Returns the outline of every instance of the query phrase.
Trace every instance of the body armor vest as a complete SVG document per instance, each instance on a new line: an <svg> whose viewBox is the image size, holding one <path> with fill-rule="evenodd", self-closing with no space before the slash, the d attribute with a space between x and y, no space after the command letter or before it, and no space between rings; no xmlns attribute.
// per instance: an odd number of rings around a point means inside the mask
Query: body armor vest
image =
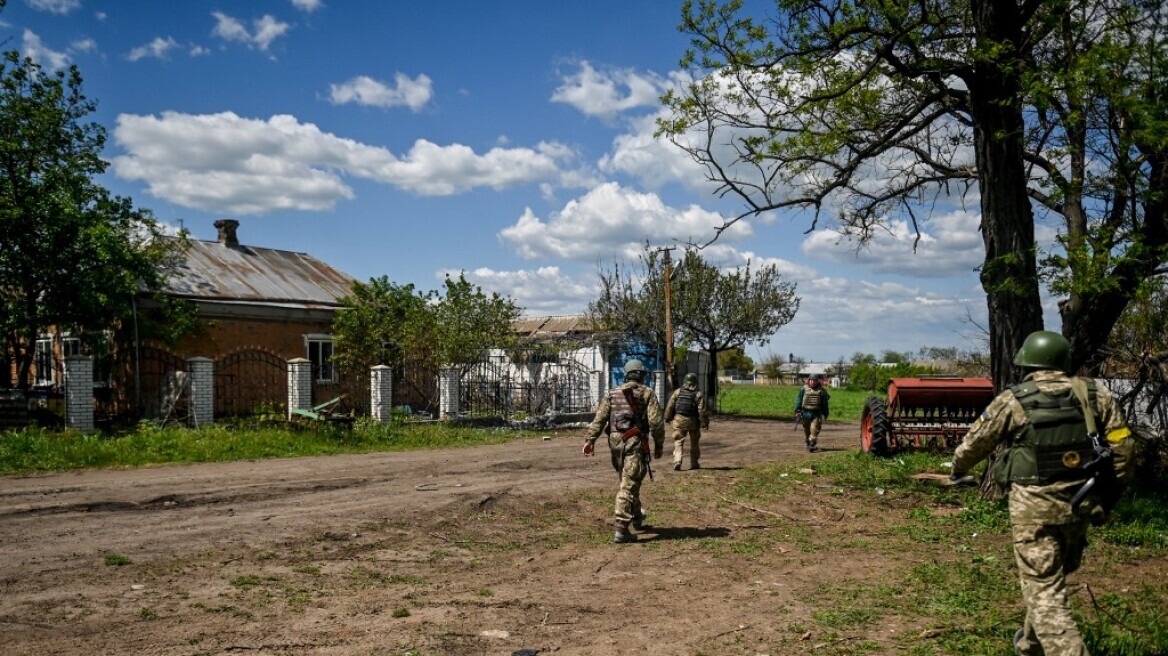
<svg viewBox="0 0 1168 656"><path fill-rule="evenodd" d="M1094 457L1094 445L1088 434L1083 410L1078 399L1070 389L1058 395L1044 392L1031 380L1010 388L1025 411L1029 421L1022 431L1010 444L1006 457L1001 459L995 471L995 478L999 484L1017 483L1025 485L1043 485L1058 481L1085 480L1090 476L1082 467ZM1097 416L1096 387L1093 381L1086 381L1089 402Z"/></svg>
<svg viewBox="0 0 1168 656"><path fill-rule="evenodd" d="M699 409L696 402L696 390L682 389L679 393L674 410L677 414L692 418L699 418Z"/></svg>
<svg viewBox="0 0 1168 656"><path fill-rule="evenodd" d="M820 408L821 402L822 389L820 388L812 389L808 388L804 389L801 409L811 411L816 411Z"/></svg>
<svg viewBox="0 0 1168 656"><path fill-rule="evenodd" d="M609 391L610 411L610 423L611 433L619 440L620 436L635 426L639 427L642 435L648 435L647 411L643 404L640 385L626 389L640 407L635 409L628 401L624 388L615 388Z"/></svg>

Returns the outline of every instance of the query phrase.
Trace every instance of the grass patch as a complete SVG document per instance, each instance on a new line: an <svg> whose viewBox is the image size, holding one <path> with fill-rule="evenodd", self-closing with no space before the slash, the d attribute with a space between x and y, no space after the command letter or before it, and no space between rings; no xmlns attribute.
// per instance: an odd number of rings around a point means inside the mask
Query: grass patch
<svg viewBox="0 0 1168 656"><path fill-rule="evenodd" d="M718 405L719 413L739 416L793 420L795 403L802 386L764 385L737 385L722 383L719 390ZM872 392L842 388L827 388L830 395L830 421L856 422L860 420L865 403Z"/></svg>
<svg viewBox="0 0 1168 656"><path fill-rule="evenodd" d="M160 427L144 422L133 431L117 434L80 434L70 431L56 431L35 427L0 432L0 475L96 468L129 467L170 463L213 462L335 454L446 448L500 443L533 436L537 433L511 430L458 427L443 423L409 425L362 422L350 431L330 426L307 430L294 430L282 427L257 427L244 424L215 424L199 428Z"/></svg>
<svg viewBox="0 0 1168 656"><path fill-rule="evenodd" d="M104 561L107 566L123 566L132 564L132 560L128 557L120 554L106 554L104 557Z"/></svg>

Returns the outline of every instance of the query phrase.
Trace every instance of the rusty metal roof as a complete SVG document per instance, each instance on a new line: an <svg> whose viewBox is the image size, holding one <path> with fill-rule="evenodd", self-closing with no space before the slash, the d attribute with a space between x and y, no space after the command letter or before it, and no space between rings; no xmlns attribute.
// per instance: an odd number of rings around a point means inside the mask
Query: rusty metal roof
<svg viewBox="0 0 1168 656"><path fill-rule="evenodd" d="M562 316L527 317L518 319L512 323L514 332L525 336L540 338L560 337L570 335L586 335L594 332L586 315L564 315Z"/></svg>
<svg viewBox="0 0 1168 656"><path fill-rule="evenodd" d="M187 298L263 302L285 302L314 305L337 306L339 298L348 295L354 278L304 253L241 245L231 246L218 242L192 240L183 260L174 270L166 288L169 293Z"/></svg>

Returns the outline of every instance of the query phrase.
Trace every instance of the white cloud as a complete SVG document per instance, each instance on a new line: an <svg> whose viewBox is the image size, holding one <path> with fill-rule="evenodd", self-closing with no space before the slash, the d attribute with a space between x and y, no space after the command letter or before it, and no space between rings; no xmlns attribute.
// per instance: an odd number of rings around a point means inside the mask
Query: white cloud
<svg viewBox="0 0 1168 656"><path fill-rule="evenodd" d="M980 214L971 211L954 210L936 215L921 224L921 239L913 253L913 242L917 238L910 224L903 220L893 219L887 221L888 231L877 232L869 245L859 250L849 246L849 238L835 231L819 230L808 236L801 245L802 252L808 256L844 264L858 265L875 272L910 276L951 277L968 275L984 261L984 247L979 230Z"/></svg>
<svg viewBox="0 0 1168 656"><path fill-rule="evenodd" d="M70 43L69 52L80 53L96 52L98 48L97 42L91 38L84 38Z"/></svg>
<svg viewBox="0 0 1168 656"><path fill-rule="evenodd" d="M611 120L620 112L639 107L656 105L659 97L667 85L666 81L654 73L639 73L631 69L612 69L600 71L594 69L588 61L580 61L577 73L561 76L561 85L553 92L552 101L571 105L586 115Z"/></svg>
<svg viewBox="0 0 1168 656"><path fill-rule="evenodd" d="M292 4L297 8L307 13L311 13L325 6L322 0L291 0Z"/></svg>
<svg viewBox="0 0 1168 656"><path fill-rule="evenodd" d="M208 211L253 214L285 209L317 211L332 209L337 201L354 197L342 174L384 183L421 195L451 195L479 187L501 188L563 177L558 165L573 153L559 144L540 144L534 148L494 148L481 155L460 144L441 146L421 139L400 159L387 149L342 138L286 115L277 115L265 120L243 118L231 112L198 116L167 111L160 116L119 115L113 137L127 152L113 160L113 170L122 179L146 181L151 194L179 205Z"/></svg>
<svg viewBox="0 0 1168 656"><path fill-rule="evenodd" d="M203 56L210 54L210 50L204 46L198 45L192 45L189 49L188 54L193 57Z"/></svg>
<svg viewBox="0 0 1168 656"><path fill-rule="evenodd" d="M129 61L138 61L145 58L167 59L170 51L179 47L179 43L169 36L165 38L160 37L156 37L148 43L142 46L132 49L128 55Z"/></svg>
<svg viewBox="0 0 1168 656"><path fill-rule="evenodd" d="M650 188L659 188L669 183L680 183L692 189L713 190L711 183L706 178L706 171L691 158L687 152L665 139L654 136L656 115L639 118L629 122L629 131L614 138L611 152L602 157L599 163L600 170L609 174L622 173L633 177Z"/></svg>
<svg viewBox="0 0 1168 656"><path fill-rule="evenodd" d="M501 271L485 268L478 268L472 271L462 271L469 282L480 286L485 290L510 297L523 309L523 313L530 316L573 314L584 312L589 302L595 299L597 292L595 272L575 277L567 275L557 266L546 266L531 270ZM457 276L460 270L439 270L435 275L440 281L448 275Z"/></svg>
<svg viewBox="0 0 1168 656"><path fill-rule="evenodd" d="M23 33L23 43L22 48L23 54L50 70L60 70L70 65L70 58L66 53L55 51L43 44L39 36L26 28Z"/></svg>
<svg viewBox="0 0 1168 656"><path fill-rule="evenodd" d="M583 196L571 201L544 222L529 207L515 224L500 231L499 238L527 259L551 256L580 261L616 258L635 259L647 239L656 244L676 241L706 241L724 220L719 214L705 210L695 205L682 209L668 207L656 194L635 192L610 181L593 188ZM742 221L730 228L722 237L728 241L746 238L752 233L749 223Z"/></svg>
<svg viewBox="0 0 1168 656"><path fill-rule="evenodd" d="M212 32L213 35L226 41L243 43L249 47L254 47L266 52L273 41L286 33L290 29L290 25L266 14L260 18L253 20L254 33L248 31L245 25L238 19L218 11L211 12L216 20L216 25Z"/></svg>
<svg viewBox="0 0 1168 656"><path fill-rule="evenodd" d="M330 99L333 104L355 103L360 105L386 108L405 105L415 112L421 110L432 98L433 92L431 79L423 73L413 80L401 73L395 73L394 87L366 76L357 76L341 84L330 85Z"/></svg>
<svg viewBox="0 0 1168 656"><path fill-rule="evenodd" d="M82 6L80 0L25 0L26 4L35 10L64 15Z"/></svg>

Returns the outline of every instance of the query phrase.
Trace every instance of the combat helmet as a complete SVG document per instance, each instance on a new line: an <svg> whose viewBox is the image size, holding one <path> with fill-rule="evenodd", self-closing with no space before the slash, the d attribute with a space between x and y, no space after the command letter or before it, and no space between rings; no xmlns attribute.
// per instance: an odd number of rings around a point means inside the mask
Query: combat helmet
<svg viewBox="0 0 1168 656"><path fill-rule="evenodd" d="M1036 331L1028 335L1013 361L1016 366L1029 369L1047 369L1068 372L1070 368L1070 344L1064 336L1058 333L1050 331Z"/></svg>
<svg viewBox="0 0 1168 656"><path fill-rule="evenodd" d="M683 385L688 386L696 386L698 381L696 374L691 372L686 374L683 380Z"/></svg>
<svg viewBox="0 0 1168 656"><path fill-rule="evenodd" d="M644 380L646 373L646 369L643 363L638 359L630 359L625 363L624 370L626 379L634 380L640 382Z"/></svg>

